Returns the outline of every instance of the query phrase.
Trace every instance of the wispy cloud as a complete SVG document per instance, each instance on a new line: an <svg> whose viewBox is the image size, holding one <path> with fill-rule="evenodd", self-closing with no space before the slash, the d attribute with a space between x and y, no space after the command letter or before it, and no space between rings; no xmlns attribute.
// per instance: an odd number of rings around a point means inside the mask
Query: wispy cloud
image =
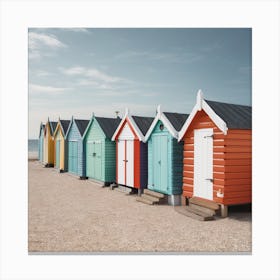
<svg viewBox="0 0 280 280"><path fill-rule="evenodd" d="M51 49L52 50L56 50L67 47L67 45L61 42L55 35L43 33L29 32L29 58L32 59L38 59L42 57L43 56L50 56L49 52L47 52ZM41 50L43 49L47 51L42 54Z"/></svg>
<svg viewBox="0 0 280 280"><path fill-rule="evenodd" d="M116 60L122 59L141 58L151 60L164 62L171 63L188 63L196 61L202 59L202 55L197 53L189 52L182 49L180 50L173 51L167 52L161 52L153 50L149 51L141 51L129 50L125 52L116 55L115 58Z"/></svg>
<svg viewBox="0 0 280 280"><path fill-rule="evenodd" d="M90 31L86 28L63 28L64 31L78 32L83 33L90 33Z"/></svg>
<svg viewBox="0 0 280 280"><path fill-rule="evenodd" d="M52 75L53 74L44 70L39 70L34 74L39 77L44 77Z"/></svg>
<svg viewBox="0 0 280 280"><path fill-rule="evenodd" d="M60 94L65 92L69 90L71 90L71 88L60 87L46 86L44 85L32 84L33 83L29 84L29 94Z"/></svg>
<svg viewBox="0 0 280 280"><path fill-rule="evenodd" d="M61 72L67 75L74 76L83 76L92 80L93 81L100 81L110 83L114 83L118 82L125 81L125 79L119 77L106 74L106 73L94 68L89 68L78 66L74 66L76 67L66 68L60 68Z"/></svg>

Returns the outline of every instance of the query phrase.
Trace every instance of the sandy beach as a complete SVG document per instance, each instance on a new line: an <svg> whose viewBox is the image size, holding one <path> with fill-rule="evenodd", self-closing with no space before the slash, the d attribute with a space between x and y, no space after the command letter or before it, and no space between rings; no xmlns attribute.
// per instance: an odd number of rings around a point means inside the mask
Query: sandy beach
<svg viewBox="0 0 280 280"><path fill-rule="evenodd" d="M194 220L176 212L172 206L164 205L150 206L135 201L136 196L113 191L108 188L103 188L89 180L80 180L66 173L59 174L54 168L45 168L37 161L29 161L29 180L28 185L29 199L28 212L29 223L28 248L29 252L114 252L179 252L183 253L204 252L250 252L252 247L251 238L251 212L243 208L230 210L227 218L219 218L213 221L202 222Z"/></svg>

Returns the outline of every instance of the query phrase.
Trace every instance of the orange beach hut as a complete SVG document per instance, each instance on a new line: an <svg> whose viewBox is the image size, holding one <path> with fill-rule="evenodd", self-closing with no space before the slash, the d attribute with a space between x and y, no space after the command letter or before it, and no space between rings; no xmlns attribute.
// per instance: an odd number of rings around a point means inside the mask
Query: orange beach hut
<svg viewBox="0 0 280 280"><path fill-rule="evenodd" d="M183 187L182 202L185 203L188 198L197 197L218 203L221 207L221 212L222 216L227 216L227 207L231 205L251 203L252 179L252 108L248 106L238 105L205 100L200 90L197 95L197 101L189 117L179 133L178 141L184 140L183 179Z"/></svg>

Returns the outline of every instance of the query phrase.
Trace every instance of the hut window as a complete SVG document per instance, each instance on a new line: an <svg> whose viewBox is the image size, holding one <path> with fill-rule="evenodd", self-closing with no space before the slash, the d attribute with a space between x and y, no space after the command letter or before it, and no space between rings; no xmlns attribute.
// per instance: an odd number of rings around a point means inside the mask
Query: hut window
<svg viewBox="0 0 280 280"><path fill-rule="evenodd" d="M164 125L162 124L160 124L160 127L159 127L161 131L164 129Z"/></svg>

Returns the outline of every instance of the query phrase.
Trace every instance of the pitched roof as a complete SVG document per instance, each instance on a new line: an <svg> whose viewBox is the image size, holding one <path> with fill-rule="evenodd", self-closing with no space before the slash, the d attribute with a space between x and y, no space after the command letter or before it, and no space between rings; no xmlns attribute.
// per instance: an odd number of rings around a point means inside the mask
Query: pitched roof
<svg viewBox="0 0 280 280"><path fill-rule="evenodd" d="M106 137L111 138L113 138L112 137L114 133L121 121L122 120L118 117L119 118L109 118L99 117L95 117L95 118L99 124L104 133L105 133Z"/></svg>
<svg viewBox="0 0 280 280"><path fill-rule="evenodd" d="M133 119L140 130L144 136L147 132L152 123L154 118L150 117L133 116L132 117Z"/></svg>
<svg viewBox="0 0 280 280"><path fill-rule="evenodd" d="M87 120L75 119L75 122L77 126L81 136L83 136L84 133L88 125L89 121L90 120Z"/></svg>
<svg viewBox="0 0 280 280"><path fill-rule="evenodd" d="M180 131L182 127L189 115L187 114L175 113L167 112L163 112L163 114L164 114L175 129L176 131Z"/></svg>
<svg viewBox="0 0 280 280"><path fill-rule="evenodd" d="M250 106L239 105L233 104L224 103L213 101L205 100L207 103L218 116L226 122L228 128L243 129L251 129L252 127L252 107Z"/></svg>
<svg viewBox="0 0 280 280"><path fill-rule="evenodd" d="M57 122L53 122L51 121L49 122L51 130L51 132L50 130L51 134L52 136L56 128L57 124Z"/></svg>
<svg viewBox="0 0 280 280"><path fill-rule="evenodd" d="M70 120L60 120L60 121L64 135L65 135L67 131L70 124Z"/></svg>
<svg viewBox="0 0 280 280"><path fill-rule="evenodd" d="M40 137L42 129L44 130L45 128L45 124L41 123L40 126L39 137Z"/></svg>

